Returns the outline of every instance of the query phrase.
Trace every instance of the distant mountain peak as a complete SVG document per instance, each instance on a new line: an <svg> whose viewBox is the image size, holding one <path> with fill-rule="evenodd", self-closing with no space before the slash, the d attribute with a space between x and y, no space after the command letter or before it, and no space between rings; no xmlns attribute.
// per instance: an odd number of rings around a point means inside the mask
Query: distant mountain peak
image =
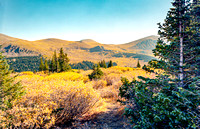
<svg viewBox="0 0 200 129"><path fill-rule="evenodd" d="M97 42L91 39L84 39L79 42Z"/></svg>
<svg viewBox="0 0 200 129"><path fill-rule="evenodd" d="M153 50L155 48L157 40L147 39L148 40L144 40L129 48L132 49L136 49L149 50Z"/></svg>
<svg viewBox="0 0 200 129"><path fill-rule="evenodd" d="M64 40L55 38L45 38L47 39L35 40L38 41L42 41L49 42L62 41L66 41L68 40Z"/></svg>

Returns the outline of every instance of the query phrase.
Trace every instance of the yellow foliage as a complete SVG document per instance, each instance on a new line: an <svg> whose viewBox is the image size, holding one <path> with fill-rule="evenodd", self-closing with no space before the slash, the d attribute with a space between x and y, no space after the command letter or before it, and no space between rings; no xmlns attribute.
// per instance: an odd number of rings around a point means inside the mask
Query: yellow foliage
<svg viewBox="0 0 200 129"><path fill-rule="evenodd" d="M103 80L99 80L95 81L95 82L93 86L94 90L95 89L103 88L107 86L107 82Z"/></svg>
<svg viewBox="0 0 200 129"><path fill-rule="evenodd" d="M0 119L5 121L0 123L0 127L1 127L9 123L13 123L13 127L18 128L50 128L57 124L61 124L69 122L73 119L85 113L89 110L94 113L95 112L107 111L107 105L106 103L107 99L117 101L119 86L122 85L121 81L121 77L127 77L130 81L138 76L142 76L154 78L155 74L150 74L143 70L139 68L134 68L114 66L116 67L106 68L108 69L103 69L104 75L101 80L96 80L90 81L87 75L91 73L93 70L83 71L68 72L58 73L54 73L49 75L42 73L23 72L16 79L16 81L21 81L26 91L26 93L20 100L16 101L12 109L7 111L7 113L0 111ZM9 122L4 114L12 114L13 119Z"/></svg>
<svg viewBox="0 0 200 129"><path fill-rule="evenodd" d="M80 73L70 72L63 72L61 73L56 73L52 74L49 76L45 77L44 81L45 79L46 81L57 80L61 80L68 81L69 80L74 81L78 81L83 80L83 75L79 74Z"/></svg>
<svg viewBox="0 0 200 129"><path fill-rule="evenodd" d="M25 75L33 75L34 73L30 71L23 71L25 72L21 72L20 74Z"/></svg>
<svg viewBox="0 0 200 129"><path fill-rule="evenodd" d="M16 80L22 80L22 84L26 87L26 95L16 102L14 106L11 110L7 110L11 114L13 114L13 118L12 122L15 128L21 128L49 128L58 123L63 123L68 122L89 110L99 99L98 93L93 89L91 85L85 85L83 81L83 76L77 73L68 72L64 73L56 73L49 76L44 77L37 75L26 75L18 76ZM2 126L9 123L9 121L6 121L0 124ZM5 117L0 119L6 119Z"/></svg>

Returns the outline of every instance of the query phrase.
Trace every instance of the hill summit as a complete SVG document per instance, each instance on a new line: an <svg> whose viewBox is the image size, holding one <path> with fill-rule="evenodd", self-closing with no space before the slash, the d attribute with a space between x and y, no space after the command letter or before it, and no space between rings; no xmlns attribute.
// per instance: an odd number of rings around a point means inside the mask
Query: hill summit
<svg viewBox="0 0 200 129"><path fill-rule="evenodd" d="M72 62L79 62L84 60L93 61L98 61L104 59L108 60L110 59L117 60L118 58L118 62L125 59L131 58L134 58L134 60L138 60L136 59L142 60L145 62L153 58L152 55L152 49L155 48L155 45L158 38L157 36L151 36L143 38L138 40L123 44L102 44L95 41L91 39L85 39L78 41L69 41L60 39L52 38L44 39L40 40L32 41L25 40L12 37L2 34L0 34L0 45L3 47L1 48L4 52L4 56L5 55L9 57L30 56L38 55L40 54L48 58L50 58L50 57L55 50L58 51L62 47L64 51L68 54ZM126 61L121 61L124 62Z"/></svg>

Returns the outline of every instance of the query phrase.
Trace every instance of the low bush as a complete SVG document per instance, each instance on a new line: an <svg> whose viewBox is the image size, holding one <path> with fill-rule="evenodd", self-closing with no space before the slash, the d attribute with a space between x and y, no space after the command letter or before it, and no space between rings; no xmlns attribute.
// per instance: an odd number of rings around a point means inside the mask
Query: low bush
<svg viewBox="0 0 200 129"><path fill-rule="evenodd" d="M102 70L101 70L99 65L96 66L98 67L94 66L93 71L92 73L88 75L89 79L92 79L90 80L95 79L100 79L103 75L103 74Z"/></svg>
<svg viewBox="0 0 200 129"><path fill-rule="evenodd" d="M57 74L53 76L58 79L58 80L51 80L43 78L44 77L39 78L38 75L24 75L18 78L20 81L22 78L22 83L27 86L25 88L27 92L25 96L19 100L15 102L15 103L12 109L7 111L7 113L12 114L13 121L6 121L0 125L3 126L10 122L12 123L11 127L16 128L50 128L56 125L65 124L69 124L76 118L85 113L99 100L99 96L94 90L91 86L87 86L81 81L70 81L72 80L65 81L61 79L59 80ZM25 79L26 79L33 83L27 83ZM0 112L2 115L6 112ZM7 120L4 116L2 119Z"/></svg>
<svg viewBox="0 0 200 129"><path fill-rule="evenodd" d="M98 89L103 88L107 86L107 82L103 80L97 80L99 81L95 81L93 87L94 89Z"/></svg>
<svg viewBox="0 0 200 129"><path fill-rule="evenodd" d="M107 85L111 85L115 82L120 80L120 75L119 75L112 73L104 77L104 79L107 83Z"/></svg>

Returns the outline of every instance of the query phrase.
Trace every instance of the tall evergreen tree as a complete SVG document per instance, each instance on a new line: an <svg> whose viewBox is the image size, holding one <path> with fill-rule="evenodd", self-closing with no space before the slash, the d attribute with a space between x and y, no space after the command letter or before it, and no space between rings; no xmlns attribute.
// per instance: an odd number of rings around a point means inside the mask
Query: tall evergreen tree
<svg viewBox="0 0 200 129"><path fill-rule="evenodd" d="M184 85L191 81L193 76L197 75L197 71L199 71L199 67L198 69L199 63L199 53L200 49L198 46L200 45L199 38L199 22L197 22L197 19L199 19L198 11L199 7L196 6L196 11L194 8L195 6L189 2L184 0L176 0L173 4L174 8L171 9L168 14L164 24L163 25L159 24L160 31L159 32L160 37L158 41L158 43L155 50L154 51L155 56L159 56L161 60L161 62L167 62L167 64L163 65L161 65L163 69L169 73L170 74L174 75L178 80L179 78L179 86L184 87ZM167 43L164 41L168 41Z"/></svg>
<svg viewBox="0 0 200 129"><path fill-rule="evenodd" d="M108 68L113 66L112 60L110 60L108 66Z"/></svg>
<svg viewBox="0 0 200 129"><path fill-rule="evenodd" d="M102 61L103 68L107 68L107 66L105 60Z"/></svg>
<svg viewBox="0 0 200 129"><path fill-rule="evenodd" d="M60 51L58 59L60 70L60 72L67 71L71 69L70 65L69 64L69 57L68 59L67 54L64 54L63 49L62 47L60 50Z"/></svg>
<svg viewBox="0 0 200 129"><path fill-rule="evenodd" d="M61 48L60 51L58 59L60 70L60 72L63 72L64 70L64 55L63 48Z"/></svg>
<svg viewBox="0 0 200 129"><path fill-rule="evenodd" d="M107 66L105 62L105 60L103 60L98 63L100 67L105 68L107 68Z"/></svg>
<svg viewBox="0 0 200 129"><path fill-rule="evenodd" d="M52 67L52 60L48 60L49 70L49 72L53 72Z"/></svg>
<svg viewBox="0 0 200 129"><path fill-rule="evenodd" d="M152 67L157 69L160 68L163 72L160 73L153 79L142 77L138 77L141 81L134 80L130 82L126 79L122 78L123 84L120 90L120 96L126 99L126 101L121 100L122 104L123 103L130 105L126 108L125 113L132 121L135 125L134 128L193 128L200 127L200 123L198 123L200 119L200 112L198 108L200 104L200 78L197 72L199 68L198 64L199 56L199 37L196 35L199 35L199 23L193 21L193 11L196 17L198 17L197 13L200 8L196 5L195 8L199 8L194 10L194 5L190 1L180 0L176 0L172 3L173 6L168 13L166 18L164 24L159 24L159 33L160 37L157 43L156 47L152 52L160 59L157 61L153 61L149 62L149 66L144 69L148 69Z"/></svg>
<svg viewBox="0 0 200 129"><path fill-rule="evenodd" d="M60 72L61 70L60 69L60 65L58 60L57 62L57 66L56 64L57 68L57 71L55 72Z"/></svg>
<svg viewBox="0 0 200 129"><path fill-rule="evenodd" d="M45 59L44 69L43 70L47 73L49 71L49 67L47 59Z"/></svg>
<svg viewBox="0 0 200 129"><path fill-rule="evenodd" d="M39 71L43 71L44 69L44 65L42 57L41 56L40 62Z"/></svg>
<svg viewBox="0 0 200 129"><path fill-rule="evenodd" d="M139 59L137 63L137 68L140 68L141 66L139 62Z"/></svg>
<svg viewBox="0 0 200 129"><path fill-rule="evenodd" d="M190 22L188 27L186 27L186 34L184 35L187 35L190 42L188 42L186 47L185 49L189 51L186 53L185 54L186 61L189 65L190 64L188 69L190 69L191 73L185 76L191 76L191 74L200 76L200 43L200 1L198 0L193 0L193 3L191 7L191 12L188 13L188 14L190 17Z"/></svg>
<svg viewBox="0 0 200 129"><path fill-rule="evenodd" d="M64 71L68 71L71 70L71 66L69 65L69 61L70 61L67 55L67 53L65 53L64 56Z"/></svg>
<svg viewBox="0 0 200 129"><path fill-rule="evenodd" d="M98 63L100 67L103 67L103 64L101 60L99 63Z"/></svg>
<svg viewBox="0 0 200 129"><path fill-rule="evenodd" d="M51 72L56 72L57 70L57 65L55 59L56 58L52 58L51 63Z"/></svg>
<svg viewBox="0 0 200 129"><path fill-rule="evenodd" d="M58 65L57 53L56 55L56 51L55 49L54 54L52 60L53 61L52 64L52 68L53 72L57 72L58 67L57 63Z"/></svg>
<svg viewBox="0 0 200 129"><path fill-rule="evenodd" d="M13 102L19 98L25 93L22 86L20 82L14 82L14 80L16 76L11 76L11 72L13 72L9 70L9 65L8 65L6 60L4 56L3 56L1 52L0 53L0 110L5 112L5 113L0 115L6 115L5 117L8 119L12 119L12 114L6 112L6 110L11 109L13 105ZM0 123L3 121L4 120L0 120ZM0 128L2 128L1 125L2 124L0 124ZM6 125L8 126L10 125ZM6 127L8 128L10 127Z"/></svg>
<svg viewBox="0 0 200 129"><path fill-rule="evenodd" d="M55 50L54 53L50 62L49 67L49 71L53 72L57 72L57 61L58 63L56 52Z"/></svg>

